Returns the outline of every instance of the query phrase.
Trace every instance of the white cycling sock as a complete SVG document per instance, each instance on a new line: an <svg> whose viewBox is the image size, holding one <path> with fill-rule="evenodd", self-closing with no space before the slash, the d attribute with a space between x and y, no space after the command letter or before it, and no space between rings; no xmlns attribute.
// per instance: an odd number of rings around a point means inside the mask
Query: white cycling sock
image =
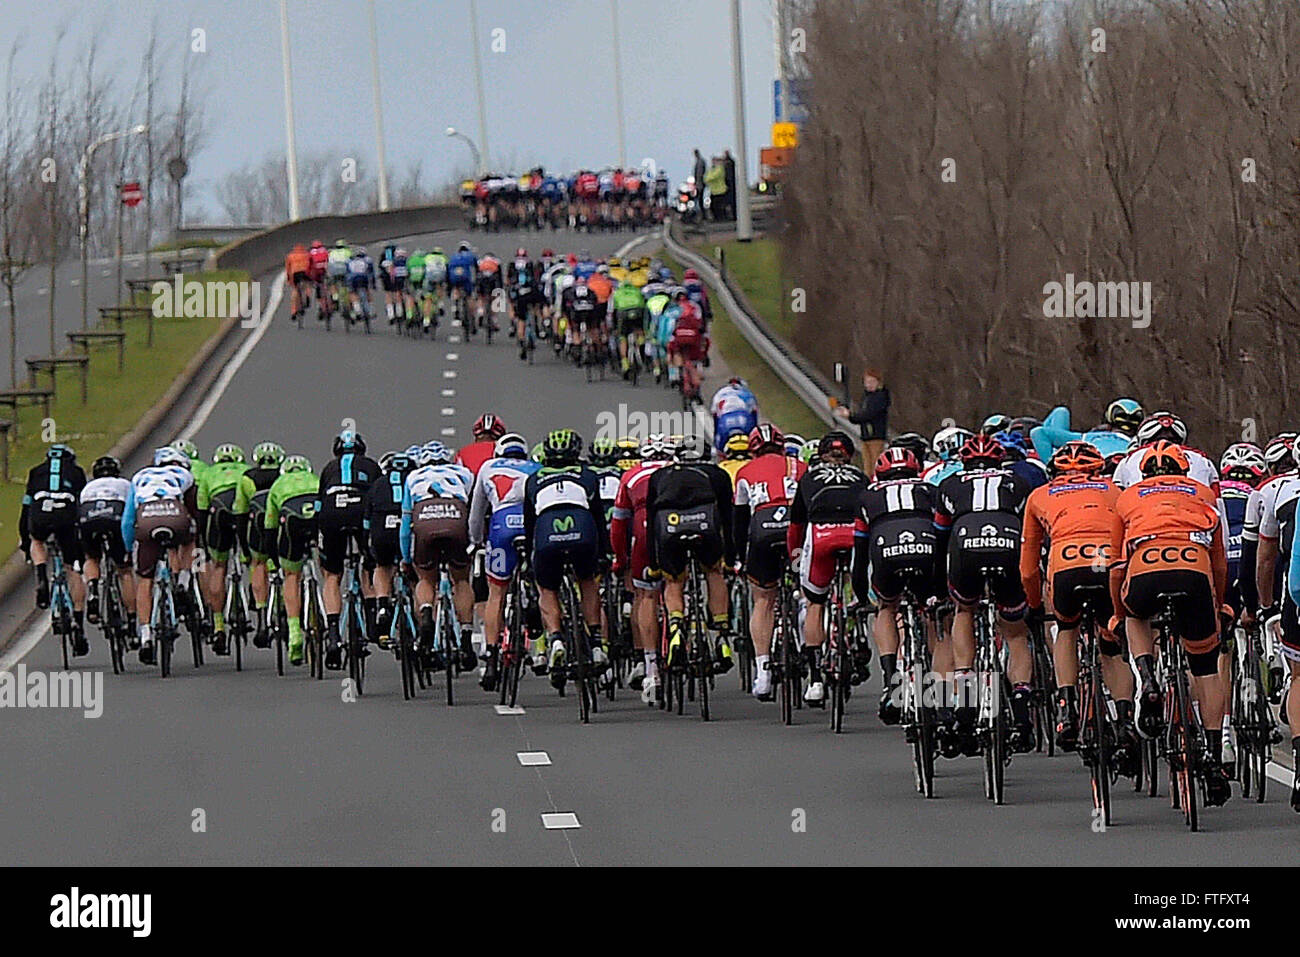
<svg viewBox="0 0 1300 957"><path fill-rule="evenodd" d="M148 643L152 641L151 629L151 625L147 624L142 624L139 630L140 638L142 643Z"/></svg>
<svg viewBox="0 0 1300 957"><path fill-rule="evenodd" d="M657 658L654 651L645 651L644 655L646 674L646 678L656 678L658 673L657 662Z"/></svg>

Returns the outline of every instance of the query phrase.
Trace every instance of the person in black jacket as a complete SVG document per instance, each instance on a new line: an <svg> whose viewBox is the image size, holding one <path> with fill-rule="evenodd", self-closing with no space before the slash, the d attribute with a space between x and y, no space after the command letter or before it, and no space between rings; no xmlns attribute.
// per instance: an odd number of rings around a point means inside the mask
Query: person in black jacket
<svg viewBox="0 0 1300 957"><path fill-rule="evenodd" d="M860 434L863 444L863 459L868 477L873 477L875 463L884 449L886 440L888 412L891 400L888 388L884 385L881 373L877 369L869 368L863 374L863 395L860 404L851 410L839 405L834 411L837 416L859 426Z"/></svg>
<svg viewBox="0 0 1300 957"><path fill-rule="evenodd" d="M657 470L650 478L646 501L648 567L666 580L663 603L668 615L669 667L683 666L681 658L685 608L685 582L692 554L701 564L706 577L710 637L714 645L715 673L725 673L732 665L728 607L729 598L722 564L735 565L732 492L730 479L724 470L708 461L708 444L701 436L687 436L675 457L674 463Z"/></svg>
<svg viewBox="0 0 1300 957"><path fill-rule="evenodd" d="M78 571L84 555L79 533L79 496L87 481L83 469L77 464L74 452L64 444L53 444L47 451L45 460L30 470L19 516L20 546L35 567L38 608L49 608L51 597L47 565L48 555L45 543L52 537L57 543L65 566L74 609L73 653L78 657L88 652L83 623L85 593L84 584Z"/></svg>

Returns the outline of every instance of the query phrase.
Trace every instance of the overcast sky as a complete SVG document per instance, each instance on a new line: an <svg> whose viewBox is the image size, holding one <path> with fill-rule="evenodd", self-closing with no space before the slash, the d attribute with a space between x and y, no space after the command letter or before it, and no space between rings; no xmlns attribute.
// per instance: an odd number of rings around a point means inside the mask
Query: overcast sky
<svg viewBox="0 0 1300 957"><path fill-rule="evenodd" d="M197 55L207 111L207 143L190 164L194 202L220 219L208 189L225 173L285 148L278 0L180 0L155 3L144 0L5 0L0 36L5 53L16 34L24 45L15 70L18 81L37 85L46 73L58 24L68 26L61 59L67 69L82 61L90 37L100 37L101 66L120 81L122 102L130 100L151 19L156 19L167 56L167 84L177 85L177 64L194 28L206 30L207 53ZM478 0L490 154L493 166L520 169L539 163L560 170L618 160L610 0ZM628 161L652 157L676 179L686 174L691 149L698 145L708 155L734 145L728 0L618 0L622 44ZM468 0L377 0L387 161L398 175L419 159L427 187L439 186L471 167L467 146L443 135L450 124L478 139ZM365 0L289 0L297 137L300 154L359 152L373 170L375 143ZM759 148L768 142L773 106L774 51L770 0L741 0L750 170L753 178ZM496 28L503 29L504 52L491 50Z"/></svg>

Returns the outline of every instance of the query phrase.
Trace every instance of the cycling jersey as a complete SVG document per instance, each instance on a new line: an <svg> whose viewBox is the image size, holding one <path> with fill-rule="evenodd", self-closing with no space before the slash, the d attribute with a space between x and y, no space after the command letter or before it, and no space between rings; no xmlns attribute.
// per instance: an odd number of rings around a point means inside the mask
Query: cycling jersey
<svg viewBox="0 0 1300 957"><path fill-rule="evenodd" d="M862 494L854 525L855 558L853 567L855 595L865 596L872 592L883 601L896 601L909 586L915 598L921 601L940 591L934 573L937 566L937 537L933 524L936 489L918 477L872 481Z"/></svg>
<svg viewBox="0 0 1300 957"><path fill-rule="evenodd" d="M391 469L372 484L366 495L363 510L363 527L367 533L370 555L378 567L389 567L396 565L401 556L400 533L405 482L410 470Z"/></svg>
<svg viewBox="0 0 1300 957"><path fill-rule="evenodd" d="M483 464L495 456L495 439L486 439L473 442L460 449L455 458L456 463L465 467L474 475L478 474Z"/></svg>
<svg viewBox="0 0 1300 957"><path fill-rule="evenodd" d="M239 483L247 469L246 463L224 462L211 464L197 483L197 507L203 515L202 542L214 560L223 563L236 542L238 525L233 509Z"/></svg>
<svg viewBox="0 0 1300 957"><path fill-rule="evenodd" d="M264 468L256 466L244 472L236 488L236 493L232 510L244 528L242 533L249 550L257 560L265 559L268 555L264 520L269 492L279 475L279 467Z"/></svg>
<svg viewBox="0 0 1300 957"><path fill-rule="evenodd" d="M444 560L451 568L462 568L468 564L468 504L474 481L473 474L464 466L456 464L436 464L417 468L408 475L404 484L400 541L403 559L422 569L434 569Z"/></svg>
<svg viewBox="0 0 1300 957"><path fill-rule="evenodd" d="M135 569L142 577L152 578L162 553L162 544L157 535L165 531L174 545L187 545L192 541L197 494L193 475L186 468L168 465L145 468L136 473L131 480L131 493L126 502L122 520L122 537L127 550L136 547Z"/></svg>
<svg viewBox="0 0 1300 957"><path fill-rule="evenodd" d="M288 572L296 573L310 556L316 537L320 480L313 472L302 470L280 475L272 484L267 494L265 514L263 520L264 540L269 549L269 556Z"/></svg>
<svg viewBox="0 0 1300 957"><path fill-rule="evenodd" d="M531 548L534 576L540 588L550 591L559 590L566 564L571 564L578 580L590 580L596 576L601 558L608 552L608 534L597 476L582 464L556 468L544 467L528 477L525 487L524 508L525 534Z"/></svg>
<svg viewBox="0 0 1300 957"><path fill-rule="evenodd" d="M515 539L524 536L523 501L527 478L540 469L541 465L529 459L503 458L490 458L479 469L472 496L469 518L469 541L476 546L487 545L485 566L488 576L499 583L508 582L516 565Z"/></svg>
<svg viewBox="0 0 1300 957"><path fill-rule="evenodd" d="M448 277L449 263L447 257L441 254L430 253L425 256L424 265L424 280L425 288L431 290L434 285L446 281Z"/></svg>
<svg viewBox="0 0 1300 957"><path fill-rule="evenodd" d="M59 456L42 462L30 470L19 516L19 531L23 552L29 551L31 540L45 541L51 534L56 536L65 562L74 565L82 560L79 538L76 534L79 497L86 485L85 471L69 456Z"/></svg>
<svg viewBox="0 0 1300 957"><path fill-rule="evenodd" d="M727 383L715 392L710 404L710 409L714 424L714 446L719 450L723 449L728 438L735 434L747 434L758 425L759 412L757 400L752 391L747 388Z"/></svg>
<svg viewBox="0 0 1300 957"><path fill-rule="evenodd" d="M1217 499L1219 493L1219 474L1216 466L1205 454L1184 444L1182 447L1188 458L1190 465L1188 477L1210 489ZM1123 490L1142 481L1141 468L1141 459L1147 447L1140 447L1135 449L1119 462L1114 473L1114 483Z"/></svg>
<svg viewBox="0 0 1300 957"><path fill-rule="evenodd" d="M811 601L820 602L826 594L833 578L837 553L852 552L854 526L867 481L865 474L854 465L814 462L798 481L786 537L788 553L800 550L800 571L803 590Z"/></svg>
<svg viewBox="0 0 1300 957"><path fill-rule="evenodd" d="M610 536L615 570L620 573L625 567L629 572L634 586L643 589L653 589L658 587L647 574L649 567L645 502L648 494L650 478L654 472L669 463L662 461L640 462L621 477L611 512Z"/></svg>
<svg viewBox="0 0 1300 957"><path fill-rule="evenodd" d="M409 280L412 287L417 289L422 287L425 273L425 254L419 253L408 256L407 264Z"/></svg>
<svg viewBox="0 0 1300 957"><path fill-rule="evenodd" d="M746 575L757 587L772 588L777 584L787 556L787 536L790 514L790 505L797 492L799 482L808 468L804 463L778 452L768 452L748 461L743 461L734 478L734 533L737 553L744 558Z"/></svg>
<svg viewBox="0 0 1300 957"><path fill-rule="evenodd" d="M477 258L469 251L462 251L453 255L447 262L447 281L454 288L458 288L466 292L471 292L477 269ZM430 268L426 264L426 269Z"/></svg>
<svg viewBox="0 0 1300 957"><path fill-rule="evenodd" d="M1052 586L1053 607L1059 622L1068 625L1076 621L1081 606L1075 597L1078 586L1093 586L1107 589L1104 600L1099 598L1097 609L1100 622L1105 628L1111 614L1109 595L1109 568L1113 558L1109 549L1121 520L1114 509L1120 492L1109 479L1075 475L1059 477L1031 492L1025 507L1020 563L1020 575L1030 608L1040 608L1043 603L1042 577L1040 571L1043 548L1048 547L1047 577Z"/></svg>
<svg viewBox="0 0 1300 957"><path fill-rule="evenodd" d="M730 565L734 563L732 492L730 480L723 470L711 463L675 463L655 471L650 480L646 498L646 514L649 537L647 558L652 568L660 568L669 579L678 579L686 573L690 556L694 555L707 570L725 558Z"/></svg>
<svg viewBox="0 0 1300 957"><path fill-rule="evenodd" d="M285 259L285 272L286 280L292 283L297 275L309 276L311 263L308 252L304 249L295 249L288 254Z"/></svg>
<svg viewBox="0 0 1300 957"><path fill-rule="evenodd" d="M320 533L320 566L328 573L337 575L343 572L349 540L355 543L358 552L364 556L366 552L363 524L364 500L371 485L380 475L379 465L369 457L347 452L325 465L320 474L319 485L320 494L316 518Z"/></svg>
<svg viewBox="0 0 1300 957"><path fill-rule="evenodd" d="M314 281L319 281L325 274L330 251L323 246L311 247L308 252L310 277Z"/></svg>
<svg viewBox="0 0 1300 957"><path fill-rule="evenodd" d="M131 489L130 480L120 477L104 477L88 481L79 495L79 509L80 538L86 559L100 561L106 551L120 567L127 567L128 555L122 535L121 521Z"/></svg>
<svg viewBox="0 0 1300 957"><path fill-rule="evenodd" d="M934 518L941 550L946 549L949 593L962 604L974 605L989 584L994 601L1004 618L1013 621L1024 614L1025 596L1019 572L1019 558L1021 546L1021 516L1030 493L1028 483L1020 476L1005 468L962 470L946 478L938 486Z"/></svg>

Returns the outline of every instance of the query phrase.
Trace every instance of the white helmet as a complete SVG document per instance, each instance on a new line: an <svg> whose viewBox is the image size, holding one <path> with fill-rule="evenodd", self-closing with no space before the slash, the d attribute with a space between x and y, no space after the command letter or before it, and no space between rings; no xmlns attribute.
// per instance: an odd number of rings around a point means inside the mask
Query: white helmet
<svg viewBox="0 0 1300 957"><path fill-rule="evenodd" d="M1240 442L1228 447L1224 452L1221 458L1219 467L1221 475L1226 476L1235 470L1244 470L1256 479L1263 477L1268 472L1264 452L1252 443Z"/></svg>
<svg viewBox="0 0 1300 957"><path fill-rule="evenodd" d="M946 461L952 458L973 435L969 430L959 427L954 426L944 428L935 433L931 445L934 452L941 460Z"/></svg>

